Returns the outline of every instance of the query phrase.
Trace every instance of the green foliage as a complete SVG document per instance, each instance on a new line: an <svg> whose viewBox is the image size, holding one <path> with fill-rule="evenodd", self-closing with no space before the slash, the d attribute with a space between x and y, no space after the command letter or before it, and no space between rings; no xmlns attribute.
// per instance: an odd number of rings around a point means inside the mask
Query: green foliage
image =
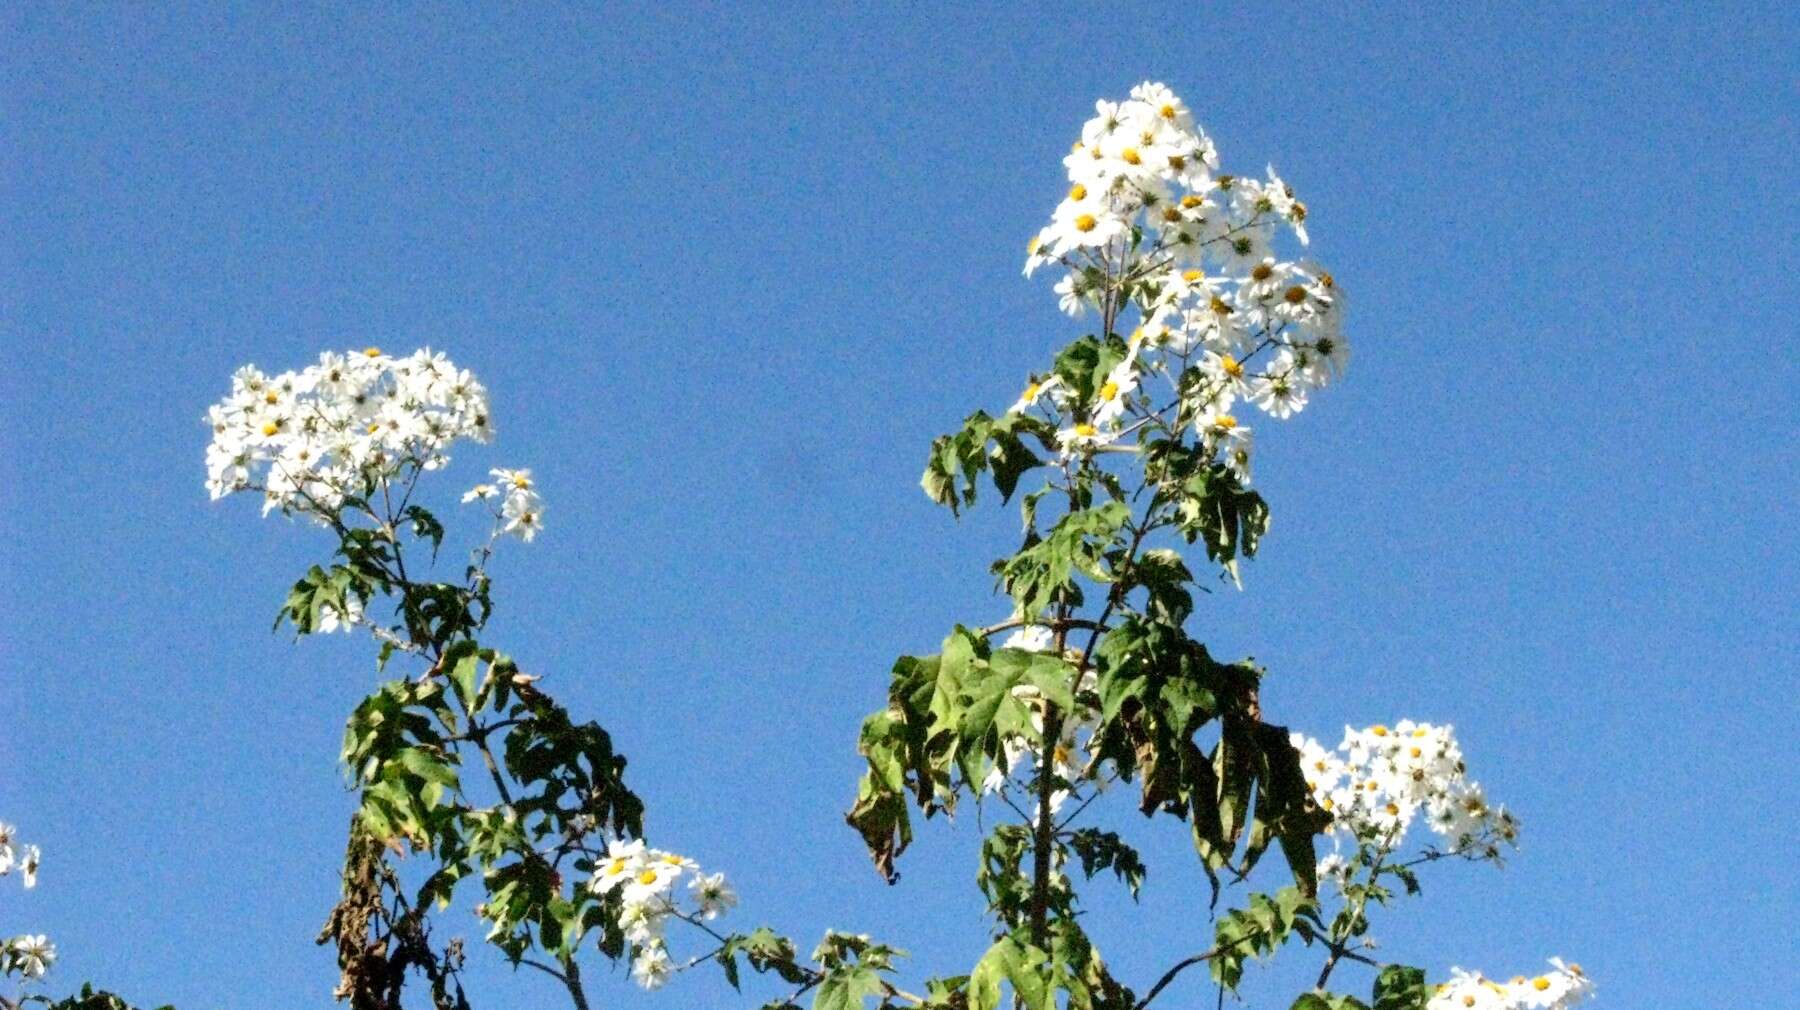
<svg viewBox="0 0 1800 1010"><path fill-rule="evenodd" d="M1053 364L1053 371L1066 385L1080 403L1090 403L1112 368L1126 357L1129 350L1126 344L1115 335L1103 339L1088 334L1072 342L1059 353Z"/></svg>
<svg viewBox="0 0 1800 1010"><path fill-rule="evenodd" d="M55 1001L41 996L30 996L23 999L22 1004L39 1003L47 1010L137 1010L134 1006L121 997L109 992L94 989L91 984L84 984L79 994ZM156 1010L175 1010L171 1005L163 1005Z"/></svg>
<svg viewBox="0 0 1800 1010"><path fill-rule="evenodd" d="M977 500L977 476L986 471L1003 501L1010 499L1022 474L1045 463L1023 441L1030 436L1046 451L1056 451L1055 431L1041 420L1017 413L995 418L980 410L969 416L959 431L938 437L933 443L920 485L929 498L959 514L961 509L972 506Z"/></svg>
<svg viewBox="0 0 1800 1010"><path fill-rule="evenodd" d="M1269 509L1261 495L1245 487L1227 465L1214 461L1211 454L1177 438L1149 439L1143 452L1146 478L1158 488L1158 493L1173 504L1176 528L1188 543L1202 542L1209 558L1236 578L1238 559L1253 557L1269 525Z"/></svg>
<svg viewBox="0 0 1800 1010"><path fill-rule="evenodd" d="M1032 882L1024 871L1025 861L1033 846L1032 832L1027 825L1002 823L989 833L982 846L981 865L977 875L977 886L988 899L988 908L998 921L1009 928L1015 928L1025 922L1032 893Z"/></svg>
<svg viewBox="0 0 1800 1010"><path fill-rule="evenodd" d="M1125 570L1124 589L1144 588L1146 597L1145 615L1154 622L1180 627L1193 611L1193 597L1188 587L1193 583L1193 577L1179 553L1168 549L1155 549L1142 552Z"/></svg>
<svg viewBox="0 0 1800 1010"><path fill-rule="evenodd" d="M910 842L912 832L905 798L909 792L927 815L953 809L959 792L977 793L989 767L1004 760L1002 741L1008 738L1039 739L1031 711L1018 692L1026 686L1060 705L1071 705L1072 669L1061 658L1014 649L991 650L983 638L960 626L945 641L940 655L901 658L894 667L888 708L865 719L859 748L869 765L847 819L863 837L880 872L890 882L898 878L892 862Z"/></svg>
<svg viewBox="0 0 1800 1010"><path fill-rule="evenodd" d="M1352 996L1331 993L1321 990L1301 994L1291 1006L1289 1010L1370 1010L1367 1006Z"/></svg>
<svg viewBox="0 0 1800 1010"><path fill-rule="evenodd" d="M352 598L360 605L369 598L370 584L351 568L339 564L327 570L315 565L293 587L277 616L274 626L278 629L284 621L292 622L298 634L310 634L318 631L327 613L333 611L340 615L350 612Z"/></svg>
<svg viewBox="0 0 1800 1010"><path fill-rule="evenodd" d="M1026 1010L1055 1010L1059 1005L1070 1010L1128 1010L1134 1003L1132 992L1115 981L1073 918L1057 919L1049 931L1048 950L1032 944L1017 931L999 938L975 966L965 986L968 1010L996 1010L1001 1004L1003 988L1009 988Z"/></svg>
<svg viewBox="0 0 1800 1010"><path fill-rule="evenodd" d="M1188 820L1196 849L1216 889L1220 871L1246 876L1270 842L1279 842L1303 894L1316 892L1313 838L1330 820L1312 805L1297 756L1285 728L1261 722L1257 688L1262 672L1249 664L1221 664L1177 625L1132 616L1106 635L1096 653L1102 725L1096 737L1101 758L1112 761L1123 779L1140 781L1140 809L1147 815L1160 811ZM1197 735L1216 722L1220 732L1209 754L1202 748ZM1249 837L1241 858L1237 854L1247 829Z"/></svg>
<svg viewBox="0 0 1800 1010"><path fill-rule="evenodd" d="M534 947L565 960L597 929L600 949L616 957L626 946L616 922L616 898L602 899L566 884L559 858L585 852L583 840L607 832L627 838L641 834L643 806L623 782L625 759L613 750L609 735L595 723L575 723L565 709L537 690L508 657L465 637L446 645L424 679L391 681L361 702L348 721L342 757L362 791L357 826L380 844L432 855L434 863L411 901L419 908L448 906L460 881L477 876L485 892L481 912L494 925L489 939L515 962ZM460 771L463 748L480 749L499 802L477 803L467 793Z"/></svg>
<svg viewBox="0 0 1800 1010"><path fill-rule="evenodd" d="M893 960L904 952L865 937L829 931L811 957L820 965L813 1010L862 1010L870 997L886 998L893 991L883 976L893 970Z"/></svg>
<svg viewBox="0 0 1800 1010"><path fill-rule="evenodd" d="M797 953L792 941L767 927L760 927L748 933L730 935L723 940L715 957L720 964L734 989L740 987L738 956L743 956L754 971L761 973L774 973L790 984L800 985L810 981L813 973L797 963Z"/></svg>
<svg viewBox="0 0 1800 1010"><path fill-rule="evenodd" d="M1130 518L1129 509L1120 502L1110 501L1096 507L1075 511L1063 516L1041 540L1031 535L1018 553L994 566L1001 586L1011 596L1022 614L1039 614L1056 604L1072 607L1080 606L1084 599L1074 577L1081 575L1097 583L1111 583L1116 579L1111 567L1118 562L1124 543L1123 533Z"/></svg>
<svg viewBox="0 0 1800 1010"><path fill-rule="evenodd" d="M1001 938L984 954L971 973L968 984L968 998L970 1010L995 1010L1000 1004L1003 984L1010 984L1013 991L1028 1010L1045 1010L1049 1003L1050 991L1044 968L1047 957L1045 952L1020 941L1009 935Z"/></svg>
<svg viewBox="0 0 1800 1010"><path fill-rule="evenodd" d="M1184 628L1196 605L1194 574L1180 551L1149 542L1160 530L1204 547L1208 559L1235 580L1241 559L1254 556L1270 520L1266 502L1193 434L1192 406L1178 406L1172 421L1139 392L1125 404L1137 413L1136 440L1116 453L1063 453L1053 426L1029 412L996 418L980 411L934 442L921 487L955 514L975 503L980 474L987 472L1004 500L1015 494L1022 474L1041 468L1045 483L1021 495L1024 540L991 568L1015 618L982 634L957 625L934 656L902 656L892 667L886 707L865 719L858 744L867 766L849 815L885 880L897 880L895 861L913 840L911 809L948 814L1022 747L1038 753L1048 734L1076 725L1089 754L1085 764L1034 762L1031 807L1058 793L1080 797L1108 770L1139 785L1139 809L1184 820L1216 903L1223 882L1244 880L1271 846L1281 848L1294 883L1219 919L1214 974L1235 987L1247 958L1270 955L1296 933L1309 943L1327 932L1317 918L1314 839L1330 818L1314 806L1286 728L1262 720L1257 666L1216 661ZM1134 1008L1130 993L1111 980L1078 926L1074 884L1061 868L1078 864L1086 880L1109 870L1136 897L1147 872L1136 850L1116 832L1069 827L1092 794L1064 813L1066 821L1020 808L1003 792L1025 823L998 823L984 838L976 882L1001 933L967 978L941 980L924 998L928 1006L997 1010L1007 990L1024 1010ZM1070 343L1051 366L1063 421L1086 420L1109 373L1132 352L1107 315L1107 332ZM986 635L1019 624L1051 629L1055 646L1040 652L991 646ZM833 1010L878 994L875 982L850 975L834 989ZM1308 995L1310 1010L1361 1005L1321 993ZM1057 456L1049 465L1023 446L1027 438ZM1106 459L1142 463L1138 481L1126 466L1108 470Z"/></svg>
<svg viewBox="0 0 1800 1010"><path fill-rule="evenodd" d="M1432 995L1432 988L1426 984L1424 972L1417 968L1399 965L1390 965L1381 969L1373 984L1373 1010L1424 1010Z"/></svg>
<svg viewBox="0 0 1800 1010"><path fill-rule="evenodd" d="M1068 835L1068 846L1077 856L1085 876L1090 879L1103 870L1111 869L1116 878L1127 885L1133 898L1136 899L1147 871L1137 851L1122 840L1117 833L1093 828L1082 828Z"/></svg>
<svg viewBox="0 0 1800 1010"><path fill-rule="evenodd" d="M1251 958L1265 958L1273 955L1291 936L1298 935L1309 945L1320 932L1317 902L1294 887L1284 887L1272 896L1259 893L1251 894L1247 908L1231 910L1219 917L1215 926L1215 948L1217 952L1209 964L1214 981L1229 989L1235 989L1242 978L1244 964Z"/></svg>

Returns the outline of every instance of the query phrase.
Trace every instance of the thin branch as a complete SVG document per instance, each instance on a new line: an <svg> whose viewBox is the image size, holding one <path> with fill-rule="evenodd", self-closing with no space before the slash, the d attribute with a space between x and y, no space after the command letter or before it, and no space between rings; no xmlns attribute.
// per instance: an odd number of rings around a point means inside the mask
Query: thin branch
<svg viewBox="0 0 1800 1010"><path fill-rule="evenodd" d="M534 968L555 978L560 982L566 983L567 979L563 973L548 965L530 958L521 957L519 963Z"/></svg>
<svg viewBox="0 0 1800 1010"><path fill-rule="evenodd" d="M1200 954L1189 957L1177 963L1165 972L1138 1003L1134 1006L1133 1010L1143 1010L1153 1000L1185 970L1195 965L1207 962L1250 941L1253 937L1247 935L1230 944L1219 946Z"/></svg>
<svg viewBox="0 0 1800 1010"><path fill-rule="evenodd" d="M1085 629L1104 630L1096 622L1075 618L1029 619L1019 617L1000 622L980 629L976 633L978 637L986 638L1003 631L1027 626L1048 628L1053 631L1065 631L1069 629Z"/></svg>

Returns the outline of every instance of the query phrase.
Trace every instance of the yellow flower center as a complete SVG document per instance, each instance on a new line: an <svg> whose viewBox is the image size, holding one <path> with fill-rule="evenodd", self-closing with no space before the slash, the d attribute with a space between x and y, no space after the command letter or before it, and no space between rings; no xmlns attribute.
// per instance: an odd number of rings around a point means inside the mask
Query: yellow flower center
<svg viewBox="0 0 1800 1010"><path fill-rule="evenodd" d="M1380 737L1386 737L1389 733L1388 728L1384 725L1377 724L1371 728L1370 732L1375 736Z"/></svg>
<svg viewBox="0 0 1800 1010"><path fill-rule="evenodd" d="M1476 1002L1476 998L1471 994L1463 996L1462 1002L1465 1007L1473 1007Z"/></svg>
<svg viewBox="0 0 1800 1010"><path fill-rule="evenodd" d="M683 862L682 857L674 853L670 853L663 856L663 861L668 864L678 866Z"/></svg>
<svg viewBox="0 0 1800 1010"><path fill-rule="evenodd" d="M1418 727L1412 733L1413 738L1423 738L1428 735L1428 731L1422 727Z"/></svg>
<svg viewBox="0 0 1800 1010"><path fill-rule="evenodd" d="M608 864L605 872L609 875L618 875L622 873L627 864L627 860L620 858L614 858Z"/></svg>
<svg viewBox="0 0 1800 1010"><path fill-rule="evenodd" d="M1172 120L1176 117L1176 109L1172 104L1164 103L1158 110L1160 116L1165 119Z"/></svg>
<svg viewBox="0 0 1800 1010"><path fill-rule="evenodd" d="M1386 812L1391 816L1397 816L1400 811L1399 807L1390 801L1385 807Z"/></svg>
<svg viewBox="0 0 1800 1010"><path fill-rule="evenodd" d="M1076 217L1073 223L1078 231L1085 233L1090 232L1097 226L1097 220L1092 214L1083 214Z"/></svg>
<svg viewBox="0 0 1800 1010"><path fill-rule="evenodd" d="M1201 206L1204 201L1201 197L1191 193L1183 196L1180 202L1183 207L1190 210Z"/></svg>
<svg viewBox="0 0 1800 1010"><path fill-rule="evenodd" d="M1099 392L1100 399L1103 401L1111 401L1116 398L1119 392L1119 386L1116 382L1108 381L1101 388Z"/></svg>
<svg viewBox="0 0 1800 1010"><path fill-rule="evenodd" d="M1085 185L1077 183L1069 189L1068 198L1075 201L1083 200L1088 196L1088 191Z"/></svg>
<svg viewBox="0 0 1800 1010"><path fill-rule="evenodd" d="M363 353L365 357L373 359L379 357L382 353L378 347L371 346L364 349Z"/></svg>
<svg viewBox="0 0 1800 1010"><path fill-rule="evenodd" d="M1139 152L1136 148L1128 147L1122 151L1120 156L1122 160L1131 165L1137 165L1141 164L1141 156Z"/></svg>
<svg viewBox="0 0 1800 1010"><path fill-rule="evenodd" d="M1229 354L1221 355L1220 364L1221 370L1233 378L1242 378L1244 371L1242 364Z"/></svg>
<svg viewBox="0 0 1800 1010"><path fill-rule="evenodd" d="M1165 222L1173 223L1182 220L1182 215L1179 209L1173 206L1169 206L1164 208L1162 215Z"/></svg>
<svg viewBox="0 0 1800 1010"><path fill-rule="evenodd" d="M1233 311L1231 307L1220 298L1216 296L1211 299L1210 306L1211 310L1217 315L1222 316L1230 315Z"/></svg>
<svg viewBox="0 0 1800 1010"><path fill-rule="evenodd" d="M1252 279L1256 281L1262 281L1268 279L1273 273L1273 268L1269 265L1265 263L1259 263L1252 271Z"/></svg>
<svg viewBox="0 0 1800 1010"><path fill-rule="evenodd" d="M1097 433L1097 428L1091 424L1085 423L1080 423L1075 426L1075 433L1081 437L1094 437Z"/></svg>
<svg viewBox="0 0 1800 1010"><path fill-rule="evenodd" d="M1291 286L1284 292L1284 298L1289 304L1298 305L1302 303L1306 300L1307 294L1304 288L1300 286Z"/></svg>
<svg viewBox="0 0 1800 1010"><path fill-rule="evenodd" d="M1181 276L1188 283L1197 283L1205 277L1204 272L1199 269L1191 268L1184 271Z"/></svg>
<svg viewBox="0 0 1800 1010"><path fill-rule="evenodd" d="M515 475L512 480L512 484L515 488L522 489L529 489L532 485L532 481L528 477L521 475Z"/></svg>
<svg viewBox="0 0 1800 1010"><path fill-rule="evenodd" d="M1228 431L1234 429L1238 423L1234 416L1227 414L1219 414L1214 419L1212 425L1215 429L1222 431Z"/></svg>
<svg viewBox="0 0 1800 1010"><path fill-rule="evenodd" d="M1410 750L1410 756L1415 759L1422 757L1422 750L1417 747L1412 747Z"/></svg>
<svg viewBox="0 0 1800 1010"><path fill-rule="evenodd" d="M1170 167L1178 171L1185 167L1185 157L1178 155L1170 155L1168 159Z"/></svg>
<svg viewBox="0 0 1800 1010"><path fill-rule="evenodd" d="M658 879L656 872L651 869L645 869L639 873L637 880L639 884L647 886L656 883Z"/></svg>
<svg viewBox="0 0 1800 1010"><path fill-rule="evenodd" d="M272 421L264 424L262 428L262 433L266 436L274 436L279 430L281 426L277 423Z"/></svg>
<svg viewBox="0 0 1800 1010"><path fill-rule="evenodd" d="M279 395L275 390L271 389L264 396L265 402L272 405L279 402Z"/></svg>
<svg viewBox="0 0 1800 1010"><path fill-rule="evenodd" d="M1035 400L1040 391L1040 384L1032 381L1025 389L1021 395L1021 400L1031 401Z"/></svg>
<svg viewBox="0 0 1800 1010"><path fill-rule="evenodd" d="M1026 248L1029 255L1035 255L1040 245L1040 236L1034 235L1028 240Z"/></svg>
<svg viewBox="0 0 1800 1010"><path fill-rule="evenodd" d="M1550 986L1550 981L1548 977L1544 976L1539 976L1533 980L1532 984L1534 989L1540 992L1547 990Z"/></svg>

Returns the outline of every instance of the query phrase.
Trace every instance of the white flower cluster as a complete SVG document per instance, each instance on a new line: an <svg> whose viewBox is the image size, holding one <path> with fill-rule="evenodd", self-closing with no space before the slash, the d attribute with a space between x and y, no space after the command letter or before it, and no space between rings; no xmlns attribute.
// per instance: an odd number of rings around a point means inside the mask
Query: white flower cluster
<svg viewBox="0 0 1800 1010"><path fill-rule="evenodd" d="M1592 997L1595 986L1578 965L1551 958L1552 971L1530 978L1519 976L1501 984L1475 973L1453 968L1451 980L1436 987L1436 991L1426 1006L1426 1010L1566 1010Z"/></svg>
<svg viewBox="0 0 1800 1010"><path fill-rule="evenodd" d="M1490 805L1479 785L1467 777L1467 768L1451 727L1402 721L1392 728L1379 724L1359 730L1348 727L1336 751L1326 749L1317 741L1295 733L1290 740L1301 755L1302 768L1315 801L1334 818L1328 832L1390 851L1398 846L1415 817L1422 811L1429 829L1448 840L1447 853L1498 859L1500 843L1515 843L1518 821L1503 807ZM1341 873L1342 859L1329 856L1320 868L1323 874Z"/></svg>
<svg viewBox="0 0 1800 1010"><path fill-rule="evenodd" d="M1065 161L1071 188L1046 227L1029 242L1025 274L1054 263L1068 270L1055 287L1064 310L1073 316L1093 307L1113 318L1130 306L1140 314L1125 357L1085 403L1055 377L1032 380L1013 409L1021 412L1050 399L1066 454L1104 448L1127 433L1141 386L1150 374L1161 373L1192 415L1203 442L1249 481L1252 430L1231 413L1237 401L1248 401L1272 417L1284 419L1305 407L1311 392L1342 375L1350 351L1341 331L1344 297L1331 275L1314 264L1278 257L1275 242L1285 232L1305 246L1307 209L1271 168L1266 180L1217 173L1218 153L1181 99L1162 84L1145 82L1123 103L1100 101Z"/></svg>
<svg viewBox="0 0 1800 1010"><path fill-rule="evenodd" d="M17 974L27 979L41 978L56 959L56 949L43 934L33 935L26 934L0 940L0 977Z"/></svg>
<svg viewBox="0 0 1800 1010"><path fill-rule="evenodd" d="M28 979L42 977L56 956L55 948L44 935L25 935L0 939L0 977L16 974ZM0 878L19 870L24 888L35 888L41 857L39 847L19 842L15 827L0 821Z"/></svg>
<svg viewBox="0 0 1800 1010"><path fill-rule="evenodd" d="M496 468L489 472L496 482L479 484L462 495L462 502L480 501L499 502L493 512L500 532L513 534L528 542L533 539L541 527L543 507L529 469L508 469Z"/></svg>
<svg viewBox="0 0 1800 1010"><path fill-rule="evenodd" d="M7 876L16 869L20 872L23 885L26 889L35 887L42 854L37 846L19 842L15 826L0 822L0 877Z"/></svg>
<svg viewBox="0 0 1800 1010"><path fill-rule="evenodd" d="M671 852L647 848L642 840L610 842L607 856L599 862L588 885L593 894L606 895L618 890L621 900L619 923L634 952L631 969L633 978L645 989L657 989L677 970L668 952L665 938L666 924L671 917L711 920L735 906L739 900L722 873L704 874L693 860ZM677 885L684 876L688 877L687 891L693 907L685 909L677 903Z"/></svg>
<svg viewBox="0 0 1800 1010"><path fill-rule="evenodd" d="M446 450L461 437L487 442L492 433L487 390L467 371L458 369L443 355L424 348L404 357L388 356L374 348L343 355L326 352L315 366L270 376L249 365L234 373L231 393L209 410L206 420L214 434L206 455L208 489L214 499L240 491L258 491L265 497L264 513L277 509L323 517L334 514L346 499L369 495L374 489L408 471L437 469L448 461Z"/></svg>

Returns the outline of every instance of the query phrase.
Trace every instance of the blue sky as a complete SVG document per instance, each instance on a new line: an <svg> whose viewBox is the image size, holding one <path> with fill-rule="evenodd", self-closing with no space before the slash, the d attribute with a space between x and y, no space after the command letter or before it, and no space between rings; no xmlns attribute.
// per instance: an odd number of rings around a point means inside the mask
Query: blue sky
<svg viewBox="0 0 1800 1010"><path fill-rule="evenodd" d="M440 489L447 497L496 463L535 466L549 506L544 537L498 561L500 610L490 635L627 749L654 840L731 873L746 898L735 923L768 922L810 944L827 925L872 932L914 951L918 974L965 971L983 948L974 818L925 828L896 888L882 886L840 816L853 794L857 721L880 703L893 656L932 650L952 623L1003 617L984 570L1016 531L1010 508L954 522L916 492L924 446L975 406L997 407L1076 330L1057 313L1049 281L1020 278L1021 249L1062 191L1059 158L1095 100L1155 77L1178 89L1240 172L1277 166L1310 204L1314 249L1353 294L1351 379L1261 440L1258 480L1276 520L1244 587L1204 599L1192 627L1220 653L1267 663L1270 716L1316 733L1405 716L1455 723L1479 778L1526 819L1524 849L1507 869L1440 867L1422 898L1377 923L1386 955L1445 972L1453 963L1511 975L1560 952L1599 977L1606 1007L1780 1003L1799 981L1793 965L1796 585L1795 100L1800 23L1793 11L1717 4L1467 10L1053 8L1007 16L750 8L390 14L286 7L10 8L0 16L0 496L1 814L47 851L41 886L0 889L0 932L45 931L61 943L60 986L93 977L134 997L192 1008L326 1007L335 968L311 940L333 899L349 795L334 761L343 717L378 680L364 642L291 640L266 630L287 584L329 546L316 532L204 496L200 415L242 362L297 368L325 348L434 346L478 373L494 390L501 440L460 458ZM1099 887L1089 929L1130 983L1207 944L1203 886L1178 824L1133 822L1152 867L1142 907ZM605 1005L753 1006L707 975L646 998L612 976L598 986ZM477 1006L550 1005L557 992L482 955L471 979ZM1317 961L1255 980L1252 1005L1285 1005ZM1198 980L1170 997L1211 999Z"/></svg>

